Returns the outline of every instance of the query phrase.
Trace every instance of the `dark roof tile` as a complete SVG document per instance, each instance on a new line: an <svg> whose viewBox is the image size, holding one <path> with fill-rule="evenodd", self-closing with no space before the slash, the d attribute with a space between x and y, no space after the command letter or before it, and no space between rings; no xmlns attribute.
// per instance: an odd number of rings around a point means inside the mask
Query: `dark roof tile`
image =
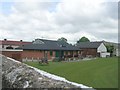
<svg viewBox="0 0 120 90"><path fill-rule="evenodd" d="M69 44L65 42L58 41L48 40L42 39L38 39L36 40L31 44L25 45L24 44L23 49L32 50L78 50L80 49L76 47ZM36 43L36 41L37 41L37 42ZM40 42L40 43L39 44L39 42ZM42 42L44 43L41 43Z"/></svg>
<svg viewBox="0 0 120 90"><path fill-rule="evenodd" d="M76 46L82 49L83 48L98 48L102 42L81 42L77 44L76 45Z"/></svg>

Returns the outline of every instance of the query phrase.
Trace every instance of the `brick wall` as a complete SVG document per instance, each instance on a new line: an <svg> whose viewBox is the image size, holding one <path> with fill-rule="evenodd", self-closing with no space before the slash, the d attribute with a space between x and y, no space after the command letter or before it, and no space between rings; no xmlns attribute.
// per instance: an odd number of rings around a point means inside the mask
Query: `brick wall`
<svg viewBox="0 0 120 90"><path fill-rule="evenodd" d="M92 55L90 56L96 57L97 55L97 49L81 49L84 51L81 51L82 56L86 57L88 55Z"/></svg>
<svg viewBox="0 0 120 90"><path fill-rule="evenodd" d="M13 58L20 61L22 60L25 61L30 61L28 60L33 61L37 61L44 57L46 55L48 59L49 60L53 60L55 58L56 54L56 52L54 51L52 51L52 56L50 52L51 51L44 51L30 50L24 50L22 51L3 51L2 54L9 57ZM67 51L67 55L71 55L71 51ZM73 53L73 55L76 55L77 54L75 50ZM64 55L66 55L66 51L65 50Z"/></svg>
<svg viewBox="0 0 120 90"><path fill-rule="evenodd" d="M24 50L22 54L22 58L24 59L28 59L33 60L31 59L36 60L38 60L44 57L45 53L47 57L49 60L50 60L54 58L55 56L55 52L53 51L52 50L53 54L54 55L50 55L50 51L41 51L31 50L27 51L29 50Z"/></svg>
<svg viewBox="0 0 120 90"><path fill-rule="evenodd" d="M51 59L55 58L55 51L51 51L53 52L53 55L50 55L50 51L47 51L47 57L49 60L53 60Z"/></svg>
<svg viewBox="0 0 120 90"><path fill-rule="evenodd" d="M79 53L76 52L78 51L64 51L64 55L66 55L67 52L67 55L71 55L71 52L75 55Z"/></svg>
<svg viewBox="0 0 120 90"><path fill-rule="evenodd" d="M19 61L22 61L22 51L2 51L2 54L8 57L10 57Z"/></svg>

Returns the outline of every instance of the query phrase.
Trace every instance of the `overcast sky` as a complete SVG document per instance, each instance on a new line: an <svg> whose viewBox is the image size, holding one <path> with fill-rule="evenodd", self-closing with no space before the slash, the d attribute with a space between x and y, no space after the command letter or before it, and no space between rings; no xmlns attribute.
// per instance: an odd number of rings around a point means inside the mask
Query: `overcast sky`
<svg viewBox="0 0 120 90"><path fill-rule="evenodd" d="M5 38L11 40L18 40L31 41L35 39L36 38L40 38L47 39L56 40L61 37L65 37L68 41L70 43L75 44L77 40L83 36L89 37L88 38L92 41L97 41L104 40L114 42L118 42L118 0L42 0L1 0L0 3L0 33L1 39Z"/></svg>

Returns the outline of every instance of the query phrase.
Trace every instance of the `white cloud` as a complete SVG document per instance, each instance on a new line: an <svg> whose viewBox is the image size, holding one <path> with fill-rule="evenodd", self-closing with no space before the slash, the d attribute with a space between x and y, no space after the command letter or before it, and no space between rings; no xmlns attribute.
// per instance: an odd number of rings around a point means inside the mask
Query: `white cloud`
<svg viewBox="0 0 120 90"><path fill-rule="evenodd" d="M100 40L105 40L117 42L117 35L118 31L117 26L118 28L117 14L117 10L115 10L117 7L117 3L107 2L105 3L106 0L60 0L62 1L58 3L52 2L44 2L36 0L33 3L33 0L30 1L26 0L19 2L15 0L14 0L15 2L11 7L12 12L8 15L6 15L2 13L0 15L0 30L2 38L14 39L18 39L29 40L31 41L36 38L40 38L43 37L47 39L53 39L55 40L61 37L63 37L67 38L70 43L75 43L80 37L85 36L89 38L89 39L93 41Z"/></svg>

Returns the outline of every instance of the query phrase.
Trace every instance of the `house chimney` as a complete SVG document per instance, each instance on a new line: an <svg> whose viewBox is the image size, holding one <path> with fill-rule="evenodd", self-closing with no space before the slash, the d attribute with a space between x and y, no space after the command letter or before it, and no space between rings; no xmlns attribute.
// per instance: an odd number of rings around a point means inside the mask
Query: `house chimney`
<svg viewBox="0 0 120 90"><path fill-rule="evenodd" d="M7 41L7 39L4 39L4 41Z"/></svg>

